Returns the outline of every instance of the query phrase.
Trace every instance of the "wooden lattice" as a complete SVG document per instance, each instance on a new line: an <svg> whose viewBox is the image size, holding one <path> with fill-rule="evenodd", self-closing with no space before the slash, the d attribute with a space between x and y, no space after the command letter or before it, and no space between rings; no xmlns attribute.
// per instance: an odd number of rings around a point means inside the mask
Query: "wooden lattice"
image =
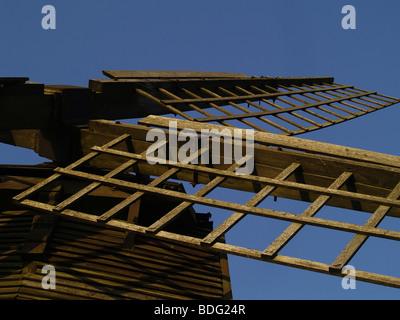
<svg viewBox="0 0 400 320"><path fill-rule="evenodd" d="M400 241L399 231L377 228L386 215L400 217L400 161L399 157L258 131L254 133L254 170L252 174L238 175L234 172L241 161L230 164L194 164L169 161L155 165L149 164L146 155L151 142L146 141L146 135L152 127L167 128L171 120L176 121L178 131L189 128L200 134L203 128L217 129L222 133L225 126L216 125L200 122L149 116L136 125L119 124L111 121L91 121L88 129L81 129L82 139L91 139L92 135L115 136L110 142L93 145L81 159L63 168L56 168L53 175L15 197L15 201L23 206L43 211L49 214L62 215L156 238L175 241L189 246L206 248L210 250L339 276L346 275L342 270L370 236ZM281 255L279 251L290 242L303 227L308 225L348 232L355 236L330 264ZM290 222L288 228L271 243L265 243L265 249L257 250L227 243L224 236L242 220L247 214ZM202 238L166 231L168 224L189 208L196 204L230 211L231 215L215 229ZM180 204L150 225L140 225L120 219L118 214L146 194L156 197L164 197L180 200ZM116 189L129 190L131 195L115 206L97 214L73 210L74 204L101 185L108 185ZM53 204L42 202L34 196L42 188L50 185L54 187L64 178L84 180L88 182L87 186L68 198ZM368 221L363 225L319 218L315 216L325 206L343 208L370 213ZM276 211L265 207L263 201L270 196L287 198L310 203L306 210L299 212ZM223 188L253 192L251 199L244 204L207 197L213 190ZM357 270L357 280L400 288L400 278ZM162 188L162 183L169 179L191 182L204 186L192 194ZM125 180L121 174L128 172L137 176L149 175L154 178L140 183ZM347 100L360 99L360 91L350 93L349 88L330 86L328 91L347 90ZM106 168L110 171L103 176L86 169L86 165ZM224 119L207 116L207 122L216 120L222 122L230 118L228 114ZM253 101L262 97L248 97L240 96L239 101ZM168 106L180 101L175 97L173 101L157 100ZM191 157L198 158L208 150L199 148L198 152ZM364 92L361 98L370 100L372 93ZM300 106L285 112L304 110ZM339 102L335 99L323 102L330 104ZM201 103L216 103L213 98ZM301 89L300 95L312 94ZM319 108L323 103L305 108ZM263 117L267 114L263 110L263 114L251 115ZM246 153L242 161L250 160ZM257 80L265 83L269 79Z"/></svg>
<svg viewBox="0 0 400 320"><path fill-rule="evenodd" d="M171 78L144 79L136 73L110 71L105 73L114 80L91 80L90 84L92 89L105 95L114 93L126 94L134 92L144 98L143 104L151 102L164 108L165 112L174 114L184 119L204 123L213 123L233 127L248 128L263 132L271 132L286 135L295 135L340 123L386 107L398 102L398 99L379 94L374 91L361 90L350 85L343 85L335 83L333 78L326 77L304 78L292 78L250 77L232 74L228 77L224 74L217 75L203 74L207 78L193 79L202 75L198 73L181 75L174 80L174 74L166 73ZM140 101L134 101L140 106Z"/></svg>

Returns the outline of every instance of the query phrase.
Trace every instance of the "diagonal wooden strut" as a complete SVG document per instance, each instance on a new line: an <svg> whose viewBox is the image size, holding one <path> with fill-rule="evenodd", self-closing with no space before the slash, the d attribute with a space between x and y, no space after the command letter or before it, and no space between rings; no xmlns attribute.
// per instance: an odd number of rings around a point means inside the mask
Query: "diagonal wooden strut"
<svg viewBox="0 0 400 320"><path fill-rule="evenodd" d="M293 223L276 239L263 251L263 255L268 257L272 257L288 243L304 225L303 224ZM302 216L312 217L325 205L330 198L330 196L324 195L320 195L302 214ZM329 189L333 189L337 190L351 177L352 173L349 172L345 172L329 186Z"/></svg>
<svg viewBox="0 0 400 320"><path fill-rule="evenodd" d="M129 205L141 198L146 192L138 191L133 194L124 200L116 206L112 208L100 216L97 220L102 222L106 222L108 220L114 215ZM180 168L171 168L155 179L148 184L148 186L155 187L159 185L167 180L173 176L181 170ZM191 156L194 158L200 157L203 153L208 152L208 147L203 149L199 150L198 154ZM151 232L153 228L149 227L149 232ZM152 227L156 230L157 225ZM188 160L190 161L191 159L189 156ZM171 216L171 220L173 219ZM133 160L136 161L138 160Z"/></svg>
<svg viewBox="0 0 400 320"><path fill-rule="evenodd" d="M216 241L217 239L228 231L241 220L247 215L240 212L235 212L227 219L223 222L215 229L205 237L201 241L202 244L210 245ZM261 190L251 199L245 204L248 206L256 206L261 202L272 192L277 188L275 187L267 185ZM299 168L302 165L298 163L292 163L275 178L281 180L285 180Z"/></svg>
<svg viewBox="0 0 400 320"><path fill-rule="evenodd" d="M351 259L361 247L368 238L368 236L360 234L354 235L354 237L337 257L330 267L330 270L336 272L340 271ZM382 220L391 208L390 206L380 205L373 214L368 220L365 224L365 226L372 227L377 227ZM394 200L400 198L400 184L399 182L392 191L387 198Z"/></svg>
<svg viewBox="0 0 400 320"><path fill-rule="evenodd" d="M192 202L186 201L176 207L166 214L160 219L152 224L146 231L151 232L156 233L169 223L190 206L192 205ZM213 179L201 189L193 195L197 197L202 197L206 195L220 185L225 179L225 177L218 176ZM233 163L226 171L233 171L241 165L238 163Z"/></svg>
<svg viewBox="0 0 400 320"><path fill-rule="evenodd" d="M61 177L61 174L56 173L32 187L21 193L12 199L16 201L20 201L27 197L41 188L46 185L52 182ZM99 151L94 151L89 153L80 159L66 167L67 170L71 170L92 159L99 155ZM120 136L103 145L104 148L112 147L125 140L131 136L128 134L124 134Z"/></svg>

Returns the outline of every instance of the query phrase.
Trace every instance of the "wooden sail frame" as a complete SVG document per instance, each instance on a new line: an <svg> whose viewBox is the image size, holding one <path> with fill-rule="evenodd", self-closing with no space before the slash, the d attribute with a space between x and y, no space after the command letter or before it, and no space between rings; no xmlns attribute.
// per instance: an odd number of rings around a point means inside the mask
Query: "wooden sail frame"
<svg viewBox="0 0 400 320"><path fill-rule="evenodd" d="M53 175L15 197L14 201L21 205L51 214L68 216L76 219L147 236L176 242L190 246L249 258L337 276L347 275L342 269L353 257L369 237L385 238L396 241L400 241L400 231L377 228L379 224L387 215L398 217L400 213L400 161L399 157L263 132L255 132L255 175L235 175L235 164L227 165L220 164L211 166L174 163L169 161L165 164L151 165L147 163L145 152L151 143L146 140L146 135L152 127L167 128L167 123L172 120L176 121L178 130L189 128L197 132L205 125L191 121L150 116L141 121L141 125L130 125L103 120L90 122L89 128L81 130L81 146L84 157L64 168L56 168ZM280 250L295 237L299 230L309 225L352 233L354 237L335 259L329 264L279 254ZM246 214L291 222L289 227L262 251L222 242L221 237L237 226ZM228 210L233 213L219 226L203 238L198 238L166 231L165 227L186 209L195 204ZM138 200L144 193L182 201L179 205L149 226L140 225L118 219L117 215L120 210ZM130 190L131 194L118 205L103 213L96 215L71 209L72 204L103 184L117 189ZM65 177L88 181L89 185L69 198L55 204L43 203L34 198L34 194L43 187ZM372 213L367 222L363 225L319 218L315 216L325 205ZM268 196L283 197L311 203L305 211L296 213L273 210L257 206ZM245 204L206 197L215 188L230 188L254 193L253 197ZM171 178L205 185L193 195L159 188L159 184ZM357 280L388 286L400 287L400 278L365 271L357 270ZM118 179L117 174L126 170L155 177L147 184L133 183ZM80 169L81 164L106 168L110 171L104 177ZM222 131L225 126L209 125Z"/></svg>
<svg viewBox="0 0 400 320"><path fill-rule="evenodd" d="M218 79L216 75L204 73L202 78L191 78L189 73L170 74L170 78L146 79L142 78L149 74L109 71L104 74L112 76L112 80L90 80L89 86L93 90L106 96L126 95L134 99L135 93L143 98L136 98L139 104L151 103L163 107L166 113L171 113L184 119L204 123L220 124L231 127L249 128L262 132L270 132L285 135L295 135L323 128L356 118L399 102L397 98L386 96L373 91L363 90L350 85L342 85L334 82L334 78L326 77L296 78L248 77L235 74L230 75L222 74Z"/></svg>

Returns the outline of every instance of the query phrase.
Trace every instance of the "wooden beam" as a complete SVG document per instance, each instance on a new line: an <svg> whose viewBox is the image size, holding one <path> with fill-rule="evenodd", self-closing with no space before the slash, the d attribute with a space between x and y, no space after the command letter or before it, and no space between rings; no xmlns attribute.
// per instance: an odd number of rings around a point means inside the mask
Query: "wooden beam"
<svg viewBox="0 0 400 320"><path fill-rule="evenodd" d="M248 77L247 75L240 73L215 72L197 71L150 71L128 70L103 70L102 73L108 77L112 79L149 79L153 78L157 79L162 78L173 78L171 79L180 78L239 78Z"/></svg>
<svg viewBox="0 0 400 320"><path fill-rule="evenodd" d="M240 212L235 212L227 219L223 222L215 229L202 239L201 243L205 245L210 245L216 241L220 237L228 231L241 220L247 215ZM245 205L251 206L255 206L262 202L276 187L266 185L263 189L262 189L252 198ZM293 163L287 168L278 175L275 179L282 180L286 179L298 169L301 165L298 163Z"/></svg>
<svg viewBox="0 0 400 320"><path fill-rule="evenodd" d="M263 132L254 131L254 142L264 145L270 145L320 154L359 161L386 165L400 168L400 157L348 147L326 143L315 141ZM192 129L199 133L205 129L210 130L214 129L221 133L221 137L226 136L223 130L228 129L232 138L234 135L234 130L241 130L244 138L246 135L246 130L204 123L200 123L151 115L139 121L140 124L157 127L165 128L169 128L171 121L177 121L177 129L181 130L186 129Z"/></svg>

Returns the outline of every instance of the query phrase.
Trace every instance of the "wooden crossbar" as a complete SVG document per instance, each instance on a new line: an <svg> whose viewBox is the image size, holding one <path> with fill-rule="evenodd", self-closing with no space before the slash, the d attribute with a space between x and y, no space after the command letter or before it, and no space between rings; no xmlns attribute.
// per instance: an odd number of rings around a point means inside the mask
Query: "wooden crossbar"
<svg viewBox="0 0 400 320"><path fill-rule="evenodd" d="M337 257L330 267L330 270L336 272L340 271L351 259L361 247L368 238L368 236L360 234L354 235L354 237ZM373 214L368 220L365 224L365 226L372 227L377 227L392 207L380 205ZM390 199L398 199L400 196L400 184L399 182L392 191L387 198Z"/></svg>
<svg viewBox="0 0 400 320"><path fill-rule="evenodd" d="M293 223L276 239L262 252L264 256L272 257L288 243L301 229L305 225ZM302 216L307 216L311 217L315 215L327 202L331 197L327 195L320 195L302 214ZM349 172L345 172L329 186L329 190L330 189L338 190L353 174Z"/></svg>
<svg viewBox="0 0 400 320"><path fill-rule="evenodd" d="M289 96L299 94L317 92L322 92L332 90L332 88L326 88L324 89L320 89L298 90L293 90L285 92L273 93L258 94L254 94L243 96L239 96L235 97L235 101L239 102L244 102L247 100L252 100L250 101L259 100L264 98L273 99L282 96ZM194 103L222 102L227 103L233 98L229 97L223 97L214 95L214 97L210 98L179 99L159 100L166 104ZM334 89L340 89L351 88L354 86L339 86ZM364 95L370 94L372 93L367 93Z"/></svg>
<svg viewBox="0 0 400 320"><path fill-rule="evenodd" d="M205 237L201 241L202 244L210 245L215 242L218 238L227 232L235 225L247 215L241 212L235 212L227 219L223 222L215 229ZM257 193L257 194L246 203L246 205L251 206L255 206L262 202L264 199L274 191L276 187L270 186L266 186ZM300 168L301 164L297 163L293 163L289 166L279 174L277 175L276 179L281 180L285 180L291 175L298 169Z"/></svg>

